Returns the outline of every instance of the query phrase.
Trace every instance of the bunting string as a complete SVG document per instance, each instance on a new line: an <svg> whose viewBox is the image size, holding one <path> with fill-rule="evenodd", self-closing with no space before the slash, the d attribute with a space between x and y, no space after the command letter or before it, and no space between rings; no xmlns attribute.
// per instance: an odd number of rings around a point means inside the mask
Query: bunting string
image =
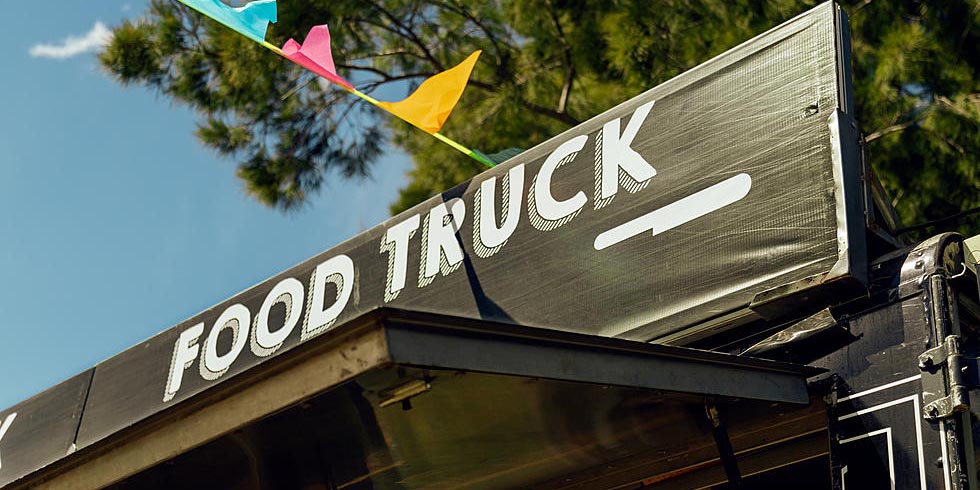
<svg viewBox="0 0 980 490"><path fill-rule="evenodd" d="M479 152L470 149L444 135L439 132L460 99L481 51L474 52L458 65L424 80L414 92L403 100L395 102L379 101L360 91L338 74L332 55L328 25L317 25L311 29L301 44L291 38L280 48L266 41L265 36L269 24L277 21L276 0L255 0L237 8L226 5L219 0L178 0L190 7L254 41L266 48L341 87L350 93L422 130L447 145L488 167L496 165Z"/></svg>

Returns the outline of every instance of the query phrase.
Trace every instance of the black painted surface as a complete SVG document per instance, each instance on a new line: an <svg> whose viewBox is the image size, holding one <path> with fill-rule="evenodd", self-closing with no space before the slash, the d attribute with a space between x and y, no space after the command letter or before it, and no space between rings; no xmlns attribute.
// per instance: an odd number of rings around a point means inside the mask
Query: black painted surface
<svg viewBox="0 0 980 490"><path fill-rule="evenodd" d="M920 489L924 479L928 488L942 488L942 473L934 463L940 452L938 445L941 440L936 424L928 424L922 419L921 400L922 386L918 378L917 357L926 348L929 337L929 324L921 313L925 310L922 297L914 297L856 316L851 323L851 332L861 338L832 356L830 362L820 364L830 367L842 377L841 397L850 397L838 403L838 458L848 469L836 476L844 481L847 488L889 488L881 485L894 475L897 489ZM893 383L899 383L891 387L880 388Z"/></svg>
<svg viewBox="0 0 980 490"><path fill-rule="evenodd" d="M871 281L872 286L869 302L849 308L853 310L848 317L848 327L857 340L816 363L836 374L837 401L831 429L834 488L961 489L958 479L965 476L966 468L958 463L968 457L962 446L957 449L943 448L963 420L959 413L941 422L926 420L924 408L927 389L922 380L929 372L920 370L918 356L940 343L934 312L945 301L928 288L935 278L953 273L960 260L946 257L946 244L958 241L952 234L935 237L874 266ZM969 334L965 342L976 343L975 334Z"/></svg>
<svg viewBox="0 0 980 490"><path fill-rule="evenodd" d="M7 485L68 455L71 450L93 371L89 370L47 390L21 403L0 412L0 429L10 419L7 430L0 439L0 487Z"/></svg>

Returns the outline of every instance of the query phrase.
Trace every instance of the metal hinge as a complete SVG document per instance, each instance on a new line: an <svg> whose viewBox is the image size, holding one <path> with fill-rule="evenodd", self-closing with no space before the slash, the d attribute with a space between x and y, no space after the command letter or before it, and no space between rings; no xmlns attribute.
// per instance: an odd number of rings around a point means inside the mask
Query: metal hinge
<svg viewBox="0 0 980 490"><path fill-rule="evenodd" d="M941 345L926 351L918 357L919 367L922 372L923 404L923 415L926 420L935 421L951 417L955 414L969 410L969 390L976 385L976 364L965 362L961 336L949 334Z"/></svg>

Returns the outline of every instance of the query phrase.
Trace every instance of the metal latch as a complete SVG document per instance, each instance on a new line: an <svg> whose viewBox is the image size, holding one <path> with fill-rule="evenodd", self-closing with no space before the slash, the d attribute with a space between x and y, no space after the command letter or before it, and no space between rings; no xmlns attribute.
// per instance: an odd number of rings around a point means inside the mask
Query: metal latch
<svg viewBox="0 0 980 490"><path fill-rule="evenodd" d="M942 344L926 351L919 356L919 367L922 372L923 402L923 415L925 419L932 421L948 418L957 413L969 410L969 389L977 383L971 379L976 378L976 365L968 365L964 360L962 341L960 335L951 335L946 337Z"/></svg>

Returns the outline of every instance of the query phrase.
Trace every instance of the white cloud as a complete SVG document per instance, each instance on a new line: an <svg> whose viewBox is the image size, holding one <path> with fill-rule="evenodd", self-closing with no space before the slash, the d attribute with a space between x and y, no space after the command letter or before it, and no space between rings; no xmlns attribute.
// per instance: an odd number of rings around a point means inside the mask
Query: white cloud
<svg viewBox="0 0 980 490"><path fill-rule="evenodd" d="M89 32L80 37L73 36L69 36L60 43L52 44L39 44L32 46L29 50L30 56L37 57L59 59L64 59L72 57L88 52L92 52L96 51L107 44L111 37L111 31L101 22L97 21Z"/></svg>

